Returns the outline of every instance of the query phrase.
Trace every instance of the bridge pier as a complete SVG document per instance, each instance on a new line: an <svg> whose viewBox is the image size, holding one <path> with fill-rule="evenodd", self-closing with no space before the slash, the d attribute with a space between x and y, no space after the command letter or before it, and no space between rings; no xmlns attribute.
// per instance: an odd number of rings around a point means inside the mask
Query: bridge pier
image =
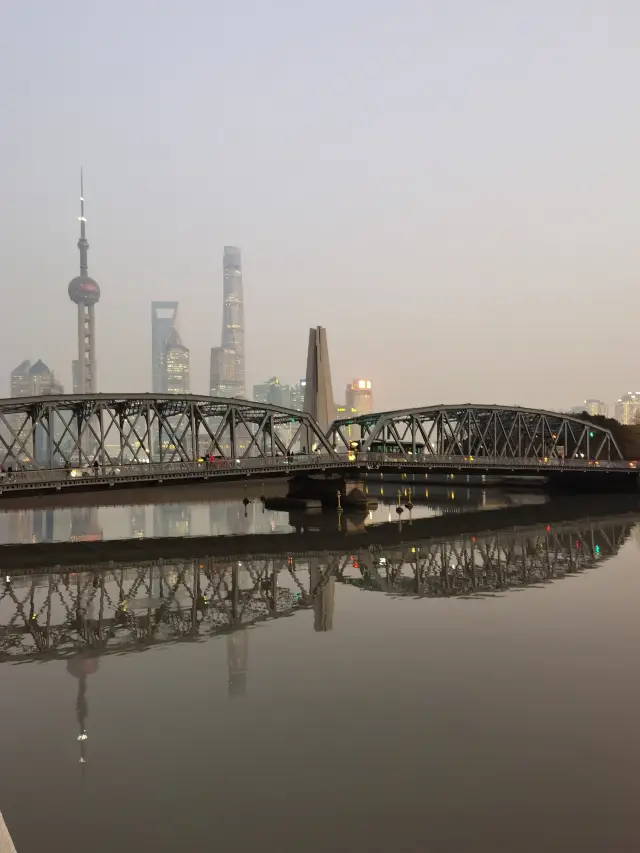
<svg viewBox="0 0 640 853"><path fill-rule="evenodd" d="M352 476L335 476L327 475L323 478L316 478L306 475L295 477L289 481L289 489L287 497L291 498L319 500L324 507L335 508L338 503L337 494L340 490L340 502L343 507L355 506L360 507L366 506L369 500L365 490L364 478L358 475Z"/></svg>

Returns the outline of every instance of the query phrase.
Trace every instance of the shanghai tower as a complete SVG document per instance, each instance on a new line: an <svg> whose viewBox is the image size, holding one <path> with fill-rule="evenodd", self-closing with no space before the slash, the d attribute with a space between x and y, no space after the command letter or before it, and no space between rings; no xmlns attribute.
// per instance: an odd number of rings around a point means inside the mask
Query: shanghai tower
<svg viewBox="0 0 640 853"><path fill-rule="evenodd" d="M84 214L83 179L81 169L80 222L80 238L77 245L80 253L80 274L69 283L68 292L70 298L78 307L78 357L74 364L74 393L86 394L95 393L97 389L96 372L95 319L95 304L100 300L100 289L97 282L88 275L88 262L87 257L89 245L86 236L86 222Z"/></svg>
<svg viewBox="0 0 640 853"><path fill-rule="evenodd" d="M246 398L245 377L244 320L243 293L241 262L241 253L238 247L225 246L223 262L224 288L223 321L221 345L222 351L233 352L233 375L227 383L229 396Z"/></svg>

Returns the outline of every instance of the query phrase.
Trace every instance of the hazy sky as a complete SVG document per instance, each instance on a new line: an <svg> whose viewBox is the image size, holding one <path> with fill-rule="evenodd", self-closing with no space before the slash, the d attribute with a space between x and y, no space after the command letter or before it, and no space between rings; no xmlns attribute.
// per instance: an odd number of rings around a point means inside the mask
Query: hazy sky
<svg viewBox="0 0 640 853"><path fill-rule="evenodd" d="M222 306L222 245L235 244L243 250L248 386L275 374L290 382L304 374L308 326L327 326L336 400L343 399L345 381L364 374L374 382L376 408L444 402L495 402L561 407L594 395L609 401L640 384L637 344L639 307L640 119L637 90L640 73L640 4L635 0L331 0L320 3L303 0L0 0L0 274L4 323L0 343L0 379L7 394L9 370L23 358L44 358L70 391L70 366L76 344L75 306L67 298L67 283L78 271L78 169L84 163L90 272L100 283L103 297L97 308L99 390L150 390L150 300L179 299L180 331L191 352L193 392L208 391L209 347L219 344Z"/></svg>

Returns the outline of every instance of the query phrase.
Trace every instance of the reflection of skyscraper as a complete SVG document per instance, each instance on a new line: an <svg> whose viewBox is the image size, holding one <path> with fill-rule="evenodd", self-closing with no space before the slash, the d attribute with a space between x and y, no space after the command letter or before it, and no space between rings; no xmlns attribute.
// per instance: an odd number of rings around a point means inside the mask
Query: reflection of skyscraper
<svg viewBox="0 0 640 853"><path fill-rule="evenodd" d="M211 375L211 393L218 396L246 397L245 380L245 354L243 291L240 248L225 246L224 251L223 265L224 287L223 317L221 347L212 350Z"/></svg>
<svg viewBox="0 0 640 853"><path fill-rule="evenodd" d="M175 327L178 309L178 302L172 301L153 301L151 305L152 349L152 393L161 394L166 392L164 362L165 353L170 336Z"/></svg>
<svg viewBox="0 0 640 853"><path fill-rule="evenodd" d="M189 536L191 532L191 506L180 504L164 504L154 506L154 536L159 537L182 537Z"/></svg>
<svg viewBox="0 0 640 853"><path fill-rule="evenodd" d="M87 729L88 710L87 693L87 676L94 673L98 670L98 657L76 656L67 660L67 670L73 677L78 679L78 690L76 704L76 715L79 728L77 739L80 751L79 763L86 764L86 747L88 738Z"/></svg>
<svg viewBox="0 0 640 853"><path fill-rule="evenodd" d="M52 542L54 539L54 509L35 509L33 512L33 542Z"/></svg>
<svg viewBox="0 0 640 853"><path fill-rule="evenodd" d="M70 537L71 541L98 541L103 539L103 534L99 524L99 511L97 507L76 507L71 509L71 532Z"/></svg>
<svg viewBox="0 0 640 853"><path fill-rule="evenodd" d="M239 629L227 635L228 682L229 697L237 697L246 694L248 665L249 635L247 629Z"/></svg>
<svg viewBox="0 0 640 853"><path fill-rule="evenodd" d="M131 508L130 523L130 534L132 538L144 538L146 535L146 506L135 506Z"/></svg>
<svg viewBox="0 0 640 853"><path fill-rule="evenodd" d="M15 544L22 544L32 541L31 511L27 510L17 510L8 513L8 542Z"/></svg>
<svg viewBox="0 0 640 853"><path fill-rule="evenodd" d="M81 193L80 238L78 244L80 255L80 275L72 279L68 287L68 293L71 300L78 306L78 359L73 363L74 385L74 393L95 393L97 389L97 376L95 328L95 304L100 300L100 289L96 281L88 276L88 261L87 257L89 245L86 237L82 172L81 170Z"/></svg>

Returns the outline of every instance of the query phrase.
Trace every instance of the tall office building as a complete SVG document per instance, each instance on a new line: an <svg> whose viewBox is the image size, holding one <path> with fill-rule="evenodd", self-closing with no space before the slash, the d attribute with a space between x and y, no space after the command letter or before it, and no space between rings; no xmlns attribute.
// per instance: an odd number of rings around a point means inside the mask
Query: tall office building
<svg viewBox="0 0 640 853"><path fill-rule="evenodd" d="M30 397L46 395L59 395L64 393L63 387L55 378L54 374L40 358L33 365L29 360L25 360L12 371L10 377L11 397ZM24 461L28 461L29 456L40 459L45 459L48 454L48 434L42 425L38 423L32 433L29 426L25 423L24 416L16 413L7 415L7 423L18 436L19 441L23 443L22 451L26 454ZM14 464L17 460L5 455L5 464ZM59 433L60 425L56 425L56 432ZM56 437L59 441L61 437L58 433ZM4 457L4 448L0 453Z"/></svg>
<svg viewBox="0 0 640 853"><path fill-rule="evenodd" d="M96 339L95 328L95 306L100 298L100 289L96 281L88 275L88 262L87 258L89 246L86 236L86 220L84 214L83 178L81 169L80 224L80 237L78 244L80 255L80 274L69 283L68 292L70 299L77 305L78 351L78 359L73 365L74 393L95 393L97 389Z"/></svg>
<svg viewBox="0 0 640 853"><path fill-rule="evenodd" d="M178 301L153 301L151 305L152 358L152 389L155 394L166 394L165 355L170 337L176 326L178 307Z"/></svg>
<svg viewBox="0 0 640 853"><path fill-rule="evenodd" d="M183 345L177 330L173 328L168 339L163 359L164 365L164 392L170 394L188 394L190 390L190 376L189 349Z"/></svg>
<svg viewBox="0 0 640 853"><path fill-rule="evenodd" d="M291 388L287 385L282 385L277 377L272 377L263 383L253 386L253 399L257 402L280 406L287 408L291 408L292 396Z"/></svg>
<svg viewBox="0 0 640 853"><path fill-rule="evenodd" d="M231 393L227 396L246 397L245 376L245 352L243 290L240 248L225 245L223 261L224 294L221 348L235 353L233 377L230 381L231 387Z"/></svg>
<svg viewBox="0 0 640 853"><path fill-rule="evenodd" d="M615 418L621 423L625 425L640 424L640 392L628 392L620 398L615 405Z"/></svg>
<svg viewBox="0 0 640 853"><path fill-rule="evenodd" d="M222 347L211 348L210 375L210 395L220 397L230 397L237 396L237 391L235 378L236 374L236 354L234 350L226 349Z"/></svg>
<svg viewBox="0 0 640 853"><path fill-rule="evenodd" d="M40 358L33 365L28 359L20 363L11 373L11 397L27 397L45 395L57 395L65 393L63 387L55 378L54 374Z"/></svg>
<svg viewBox="0 0 640 853"><path fill-rule="evenodd" d="M601 416L608 417L608 405L602 401L595 399L587 399L580 405L576 406L571 409L571 413L576 414L580 414L584 412L591 416Z"/></svg>
<svg viewBox="0 0 640 853"><path fill-rule="evenodd" d="M369 414L374 411L373 407L372 384L370 380L360 379L355 379L346 387L346 407L348 415L355 414Z"/></svg>
<svg viewBox="0 0 640 853"><path fill-rule="evenodd" d="M22 362L15 368L11 371L10 378L10 397L17 397L30 396L30 390L31 386L30 381L29 372L31 368L31 362L27 359Z"/></svg>
<svg viewBox="0 0 640 853"><path fill-rule="evenodd" d="M295 410L304 411L304 401L306 385L306 379L301 379L297 385L291 387L291 408Z"/></svg>

